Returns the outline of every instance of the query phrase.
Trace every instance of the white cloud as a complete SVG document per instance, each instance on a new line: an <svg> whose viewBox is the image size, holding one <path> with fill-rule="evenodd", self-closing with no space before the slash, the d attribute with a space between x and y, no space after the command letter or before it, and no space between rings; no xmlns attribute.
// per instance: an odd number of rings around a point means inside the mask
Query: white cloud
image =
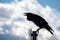
<svg viewBox="0 0 60 40"><path fill-rule="evenodd" d="M43 30L40 30L39 36L38 36L38 40L42 39L41 40L54 40L56 38L56 39L60 40L59 36L60 37L59 35L60 35L60 32L56 29L56 27L60 26L60 19L59 18L60 18L59 14L60 15L59 12L54 9L50 7L48 5L46 7L41 6L41 4L38 3L36 0L27 0L27 1L23 0L21 2L18 2L18 0L15 0L15 3L12 2L11 4L2 4L0 3L0 10L1 12L0 12L0 19L2 19L0 20L0 33L1 33L1 30L3 32L4 29L5 29L5 33L9 33L13 35L20 36L20 37L25 37L28 34L28 31L32 26L33 30L36 30L37 29L37 26L35 25L32 22L31 23L26 20L26 17L24 17L23 13L25 13L25 12L32 12L41 16L47 20L50 26L56 31L55 34L54 34L55 36L51 36L51 34L47 30L43 29ZM5 25L10 25L6 27L10 27L10 30L4 28L4 29L2 28L1 27ZM51 38L53 37L54 39ZM21 20L23 20L22 22ZM57 36L57 38L55 36ZM21 18L19 19L19 18ZM18 20L20 20L18 21ZM41 38L39 39L39 38ZM16 20L16 21L15 20ZM34 25L34 26L33 25ZM44 30L45 30L45 31Z"/></svg>
<svg viewBox="0 0 60 40"><path fill-rule="evenodd" d="M0 34L4 34L3 30L4 29L0 27Z"/></svg>

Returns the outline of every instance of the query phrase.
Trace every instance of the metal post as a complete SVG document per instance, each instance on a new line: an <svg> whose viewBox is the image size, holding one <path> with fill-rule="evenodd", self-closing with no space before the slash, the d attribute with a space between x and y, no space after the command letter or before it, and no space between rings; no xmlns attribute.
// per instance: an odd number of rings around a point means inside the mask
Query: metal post
<svg viewBox="0 0 60 40"><path fill-rule="evenodd" d="M37 40L37 35L38 37L37 31L32 31L31 35L33 38L33 40Z"/></svg>
<svg viewBox="0 0 60 40"><path fill-rule="evenodd" d="M29 38L26 40L37 40L37 35L38 37L37 30L36 31L32 31L32 29L29 29L28 34Z"/></svg>

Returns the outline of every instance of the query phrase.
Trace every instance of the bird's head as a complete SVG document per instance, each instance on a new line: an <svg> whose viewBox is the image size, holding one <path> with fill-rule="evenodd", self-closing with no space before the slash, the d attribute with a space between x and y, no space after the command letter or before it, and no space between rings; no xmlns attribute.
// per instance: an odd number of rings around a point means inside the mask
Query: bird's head
<svg viewBox="0 0 60 40"><path fill-rule="evenodd" d="M27 20L31 21L32 19L32 14L34 13L24 13L24 16L27 16Z"/></svg>

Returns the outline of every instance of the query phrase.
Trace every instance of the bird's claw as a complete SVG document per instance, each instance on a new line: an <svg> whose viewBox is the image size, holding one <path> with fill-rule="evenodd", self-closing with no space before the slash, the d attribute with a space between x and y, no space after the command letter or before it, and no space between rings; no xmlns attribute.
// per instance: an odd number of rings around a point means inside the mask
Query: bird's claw
<svg viewBox="0 0 60 40"><path fill-rule="evenodd" d="M38 32L39 34L39 31Z"/></svg>
<svg viewBox="0 0 60 40"><path fill-rule="evenodd" d="M40 32L38 31L37 31L38 33Z"/></svg>

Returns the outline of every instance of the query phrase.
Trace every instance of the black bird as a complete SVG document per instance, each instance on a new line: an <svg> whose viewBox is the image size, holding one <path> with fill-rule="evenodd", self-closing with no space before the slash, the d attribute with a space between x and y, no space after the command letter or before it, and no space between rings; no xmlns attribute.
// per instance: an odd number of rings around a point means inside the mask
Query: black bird
<svg viewBox="0 0 60 40"><path fill-rule="evenodd" d="M25 13L24 13L26 17L27 15L27 20L30 21L31 21L36 24L39 28L36 30L38 31L43 28L47 29L53 36L53 32L51 31L54 31L48 24L46 20L40 16L32 13Z"/></svg>

